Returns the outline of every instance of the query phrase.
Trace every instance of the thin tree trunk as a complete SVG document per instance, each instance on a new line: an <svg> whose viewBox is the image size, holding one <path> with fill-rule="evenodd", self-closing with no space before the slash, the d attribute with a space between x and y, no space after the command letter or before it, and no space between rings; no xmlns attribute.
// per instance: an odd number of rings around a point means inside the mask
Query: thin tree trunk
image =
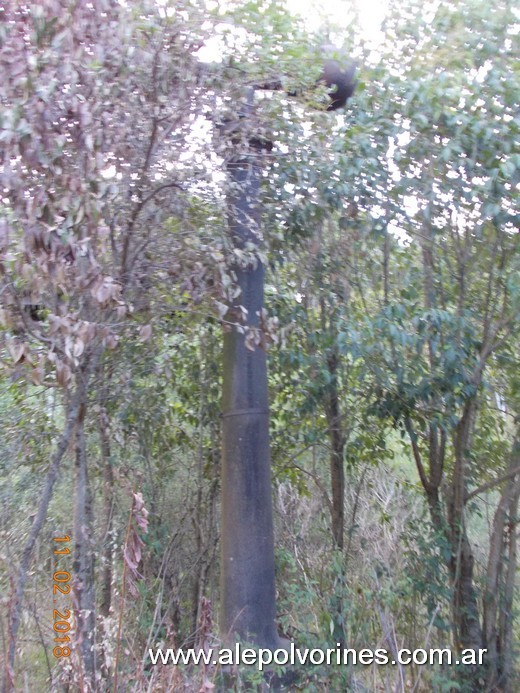
<svg viewBox="0 0 520 693"><path fill-rule="evenodd" d="M74 541L75 547L74 574L74 593L76 605L76 636L79 646L84 673L84 680L88 690L94 690L96 684L95 619L94 562L92 528L92 502L88 474L85 434L84 427L86 411L86 403L80 406L76 431L75 487Z"/></svg>
<svg viewBox="0 0 520 693"><path fill-rule="evenodd" d="M196 556L196 569L193 589L192 632L194 641L196 642L204 608L207 588L215 561L215 551L218 545L218 525L216 521L216 511L219 493L220 463L219 445L220 441L220 422L210 413L211 401L209 394L212 377L214 377L209 366L215 359L214 347L215 343L210 329L201 343L199 385L200 394L198 419L199 423L199 436L197 474L197 500L193 523L195 532ZM204 437L209 434L211 441L209 458L204 452ZM211 474L208 486L207 473L209 469Z"/></svg>
<svg viewBox="0 0 520 693"><path fill-rule="evenodd" d="M203 444L204 430L204 418L205 384L203 375L205 366L203 356L201 353L201 368L199 380L200 393L199 398L198 425L199 423L198 440L197 475L196 508L192 520L195 536L196 571L193 586L192 611L192 636L195 643L197 636L197 631L200 621L201 600L204 595L206 566L204 556L204 545L208 538L204 536L203 527L206 523L207 511L204 495L204 448Z"/></svg>
<svg viewBox="0 0 520 693"><path fill-rule="evenodd" d="M499 641L501 645L502 670L500 683L503 685L504 693L514 693L514 683L513 679L514 669L513 612L514 595L516 584L517 560L517 543L518 511L520 495L520 480L517 479L516 487L511 502L509 515L508 555L504 594L504 603L500 614L499 627Z"/></svg>
<svg viewBox="0 0 520 693"><path fill-rule="evenodd" d="M477 407L476 399L472 398L466 403L463 413L454 433L454 468L450 484L446 523L442 511L439 491L444 477L445 433L431 423L429 427L428 450L428 471L423 466L416 435L409 429L414 455L423 486L427 496L432 523L447 537L450 548L450 557L448 564L452 590L452 623L455 646L460 649L472 648L477 649L482 648L482 636L477 597L474 581L474 557L465 526L465 512L467 477L467 458ZM423 268L424 307L429 312L437 307L437 293L435 281L435 233L430 223L426 223L421 241ZM438 348L433 340L428 339L428 356L432 373L439 366ZM465 667L460 675L472 685L476 683L476 678L481 674L471 667ZM463 306L465 288L463 279L461 278L459 300ZM438 408L439 403L433 400L432 409ZM459 277L463 277L462 268Z"/></svg>
<svg viewBox="0 0 520 693"><path fill-rule="evenodd" d="M452 482L449 512L449 526L451 549L450 570L454 592L453 599L453 618L456 644L462 648L472 648L477 649L482 647L482 631L480 623L476 593L473 576L474 562L473 552L467 535L465 523L465 513L467 458L476 412L477 401L473 398L467 402L462 416L456 429L454 439L454 449L455 461Z"/></svg>
<svg viewBox="0 0 520 693"><path fill-rule="evenodd" d="M111 456L110 440L108 430L107 414L103 411L100 416L99 424L101 451L103 466L103 487L104 537L102 553L102 578L100 608L100 612L105 618L109 616L112 603L112 589L113 577L112 573L113 551L113 538L112 534L113 526L114 477Z"/></svg>
<svg viewBox="0 0 520 693"><path fill-rule="evenodd" d="M389 274L390 256L390 234L387 227L385 231L384 239L383 258L383 287L384 305L388 307L389 301L390 290L389 287L389 280L390 272Z"/></svg>
<svg viewBox="0 0 520 693"><path fill-rule="evenodd" d="M9 619L9 641L8 658L4 675L3 690L8 691L14 688L14 666L16 651L16 641L21 619L22 605L27 576L37 539L44 524L62 460L70 444L78 418L79 409L85 398L90 374L92 369L92 363L87 358L82 372L78 373L76 390L70 401L65 427L54 454L51 460L40 499L37 512L23 550L11 600Z"/></svg>
<svg viewBox="0 0 520 693"><path fill-rule="evenodd" d="M466 528L462 526L452 530L452 555L449 565L453 588L453 611L452 615L454 626L456 646L460 649L472 648L476 650L482 647L482 630L480 624L478 605L473 573L474 569L474 558L472 549L466 533Z"/></svg>
<svg viewBox="0 0 520 693"><path fill-rule="evenodd" d="M338 389L338 355L335 348L326 360L330 377L330 382L327 389L326 400L326 413L331 447L330 458L332 506L332 534L335 547L342 550L344 546L344 504L345 484L344 457L345 437L343 432Z"/></svg>
<svg viewBox="0 0 520 693"><path fill-rule="evenodd" d="M99 612L106 619L110 616L112 603L113 569L113 541L114 481L109 431L108 413L103 409L99 416L99 427L101 454L103 469L103 536L101 550L101 588ZM110 659L103 655L100 665L101 675L106 682L110 676ZM102 629L103 637L103 649L107 638L106 633Z"/></svg>
<svg viewBox="0 0 520 693"><path fill-rule="evenodd" d="M508 480L504 488L494 517L487 568L484 602L484 634L488 663L488 686L490 690L499 685L505 690L510 686L512 655L511 630L512 616L511 612L516 566L516 515L520 490L520 474ZM515 441L509 466L512 470L518 466L519 443ZM503 579L504 565L506 575Z"/></svg>

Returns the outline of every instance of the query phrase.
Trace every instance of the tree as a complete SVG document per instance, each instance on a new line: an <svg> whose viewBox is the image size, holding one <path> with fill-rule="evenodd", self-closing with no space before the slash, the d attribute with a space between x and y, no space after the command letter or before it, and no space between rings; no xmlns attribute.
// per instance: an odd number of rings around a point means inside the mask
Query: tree
<svg viewBox="0 0 520 693"><path fill-rule="evenodd" d="M401 426L408 438L434 526L450 549L448 564L452 591L452 621L454 642L459 649L486 647L475 575L475 557L468 530L471 490L482 470L476 463L476 432L483 423L487 382L492 363L518 328L518 296L513 278L517 271L518 240L513 230L513 212L510 201L517 156L510 150L514 135L511 86L516 76L510 72L508 55L501 42L512 19L507 6L489 12L484 7L462 6L456 10L442 5L427 27L415 18L410 33L401 33L402 46L408 46L407 78L400 114L403 132L391 157L396 168L390 196L413 196L415 210L401 212L402 228L411 236L407 285L397 284L395 298L371 324L369 338L382 340L372 352L384 353L377 410ZM498 548L492 540L487 573L496 574ZM462 45L455 65L443 47L455 41ZM510 486L505 488L499 511L501 517L515 494ZM468 687L480 685L482 673L465 671ZM430 71L434 56L438 70L428 78L417 71ZM425 44L414 43L418 26ZM489 665L492 671L497 663L491 659Z"/></svg>
<svg viewBox="0 0 520 693"><path fill-rule="evenodd" d="M482 647L490 650L486 667L462 672L407 669L413 687L514 690L518 487L518 236L515 232L517 77L512 51L515 27L510 8L471 1L425 8L414 0L391 7L377 53L364 46L354 20L345 35L332 23L327 41L354 40L360 82L351 108L331 113L317 55L307 46L324 44L273 2L201 4L100 0L90 3L4 2L0 30L2 185L0 205L0 408L1 527L0 588L8 595L9 623L0 615L0 638L8 634L6 687L20 686L21 667L31 688L205 689L218 682L215 669L150 667L149 647L212 646L219 626L223 635L277 648L279 630L303 647L329 647L332 641L365 648L373 639L389 647ZM69 565L74 602L64 594L63 608L77 607L78 630L70 629L71 656L56 659L47 603L54 535L74 535ZM370 671L304 667L297 686L332 689L405 686L399 667ZM199 48L217 45L221 63L201 64ZM220 491L222 490L222 561L218 562ZM258 87L254 104L246 101L250 87ZM212 606L222 614L213 625Z"/></svg>
<svg viewBox="0 0 520 693"><path fill-rule="evenodd" d="M59 470L73 436L76 440L75 525L76 598L78 605L78 634L85 685L93 685L96 677L94 621L92 530L89 483L92 471L85 439L85 427L92 398L92 384L103 370L106 349L114 349L125 333L147 339L151 331L142 321L151 305L143 299L154 275L156 292L169 275L183 283L174 260L179 239L162 233L165 223L183 207L183 166L175 166L187 146L190 119L202 112L204 100L197 59L193 55L204 35L191 29L202 24L195 6L185 16L178 5L173 17L147 1L131 8L103 0L91 4L43 3L7 3L2 9L2 125L3 158L2 241L2 300L3 344L16 371L28 373L36 387L62 387L64 427L49 466L36 517L26 537L11 603L8 678L12 681L23 594L36 540L43 525ZM171 260L163 267L157 259L162 256ZM186 32L178 34L179 22L184 22ZM204 177L203 164L197 171Z"/></svg>

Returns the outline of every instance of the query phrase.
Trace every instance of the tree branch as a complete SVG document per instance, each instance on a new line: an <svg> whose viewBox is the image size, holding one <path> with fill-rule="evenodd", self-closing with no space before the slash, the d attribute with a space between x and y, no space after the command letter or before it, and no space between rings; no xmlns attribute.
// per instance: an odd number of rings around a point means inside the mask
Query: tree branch
<svg viewBox="0 0 520 693"><path fill-rule="evenodd" d="M410 418L407 416L405 419L405 426L410 439L414 458L421 482L426 492L431 491L431 484L427 478L425 469L421 458L421 454L417 442L417 434L414 432Z"/></svg>
<svg viewBox="0 0 520 693"><path fill-rule="evenodd" d="M465 500L466 505L470 500L479 495L485 491L490 489L515 476L520 472L520 466L517 466L508 472L495 479L489 481L483 484L467 494Z"/></svg>

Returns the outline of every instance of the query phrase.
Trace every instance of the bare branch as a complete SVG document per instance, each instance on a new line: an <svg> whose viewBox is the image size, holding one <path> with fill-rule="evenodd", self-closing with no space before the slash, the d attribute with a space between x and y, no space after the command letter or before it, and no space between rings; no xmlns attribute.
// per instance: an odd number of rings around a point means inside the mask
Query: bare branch
<svg viewBox="0 0 520 693"><path fill-rule="evenodd" d="M504 482L520 473L520 466L517 466L508 472L502 475L495 479L489 481L483 484L472 491L466 496L465 501L466 504L472 499L477 496L486 491Z"/></svg>

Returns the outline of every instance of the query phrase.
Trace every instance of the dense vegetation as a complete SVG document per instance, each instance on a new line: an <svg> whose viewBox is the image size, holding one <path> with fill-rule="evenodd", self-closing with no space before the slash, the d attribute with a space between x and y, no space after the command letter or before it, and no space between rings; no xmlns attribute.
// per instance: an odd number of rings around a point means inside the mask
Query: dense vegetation
<svg viewBox="0 0 520 693"><path fill-rule="evenodd" d="M234 330L251 353L268 355L277 631L302 647L350 647L488 649L485 667L301 667L292 677L293 690L518 691L517 540L520 468L518 337L520 319L518 65L518 15L507 0L390 4L376 44L366 39L353 8L338 26L333 18L311 30L276 2L132 1L7 0L0 4L0 359L0 494L0 632L4 690L205 691L224 686L215 667L151 667L149 646L209 646L219 642L222 452L223 345ZM229 162L253 156L260 179L261 233L239 246L229 232L234 189ZM340 44L358 62L356 93L340 114L327 112L327 91L319 82L322 43ZM252 326L241 306L240 273L265 267L265 306ZM57 646L53 616L53 609L74 611L74 627ZM235 676L234 689L260 684L261 676L245 671ZM54 590L57 577L70 574L70 594ZM213 62L200 59L213 47Z"/></svg>

